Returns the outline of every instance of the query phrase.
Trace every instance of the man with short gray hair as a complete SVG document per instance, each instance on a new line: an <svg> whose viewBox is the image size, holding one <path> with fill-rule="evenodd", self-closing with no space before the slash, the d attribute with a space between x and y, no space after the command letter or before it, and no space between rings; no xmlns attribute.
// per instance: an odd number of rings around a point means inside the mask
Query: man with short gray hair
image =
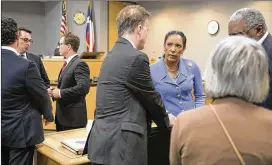
<svg viewBox="0 0 272 165"><path fill-rule="evenodd" d="M169 123L169 119L163 104L160 94L156 92L150 76L149 60L147 55L140 51L144 48L145 43L148 31L148 25L150 14L144 8L137 5L126 6L118 15L117 20L118 33L119 37L114 46L103 62L101 69L97 87L95 119L92 129L89 135L88 150L88 157L93 165L99 164L108 165L147 165L147 133L151 128L151 119L156 123L159 128L167 130Z"/></svg>
<svg viewBox="0 0 272 165"><path fill-rule="evenodd" d="M266 100L264 103L260 104L264 107L272 110L272 38L271 34L267 31L267 27L263 15L257 9L249 8L244 8L236 11L230 18L228 28L228 32L230 36L237 35L241 35L257 40L259 44L262 44L268 56L269 62L270 87L270 91L269 92Z"/></svg>

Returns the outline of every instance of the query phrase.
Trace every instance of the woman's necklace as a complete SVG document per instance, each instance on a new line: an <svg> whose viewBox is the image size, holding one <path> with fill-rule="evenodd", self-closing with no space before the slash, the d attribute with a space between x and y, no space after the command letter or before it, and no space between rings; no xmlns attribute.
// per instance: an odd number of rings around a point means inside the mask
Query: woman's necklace
<svg viewBox="0 0 272 165"><path fill-rule="evenodd" d="M165 62L165 65L172 78L175 79L177 78L179 74L178 66L179 62L174 69L170 69L167 65L167 62Z"/></svg>
<svg viewBox="0 0 272 165"><path fill-rule="evenodd" d="M168 64L165 65L168 71L172 72L176 72L178 70L178 66L175 67L175 69L171 69L166 65Z"/></svg>
<svg viewBox="0 0 272 165"><path fill-rule="evenodd" d="M166 67L168 71L172 72L176 72L178 69L178 64L180 63L177 63L174 69L170 69L167 64L167 61L164 61Z"/></svg>

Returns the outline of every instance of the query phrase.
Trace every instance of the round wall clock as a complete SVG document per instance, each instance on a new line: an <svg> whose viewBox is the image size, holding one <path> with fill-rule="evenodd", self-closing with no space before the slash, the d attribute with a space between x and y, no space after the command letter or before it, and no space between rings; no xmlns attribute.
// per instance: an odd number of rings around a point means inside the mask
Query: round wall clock
<svg viewBox="0 0 272 165"><path fill-rule="evenodd" d="M219 25L217 21L213 20L209 22L208 25L208 33L211 35L213 35L217 33L219 29Z"/></svg>
<svg viewBox="0 0 272 165"><path fill-rule="evenodd" d="M81 25L85 23L86 22L86 18L84 14L85 13L80 12L76 12L78 13L74 14L74 18L73 18L75 23L79 25Z"/></svg>

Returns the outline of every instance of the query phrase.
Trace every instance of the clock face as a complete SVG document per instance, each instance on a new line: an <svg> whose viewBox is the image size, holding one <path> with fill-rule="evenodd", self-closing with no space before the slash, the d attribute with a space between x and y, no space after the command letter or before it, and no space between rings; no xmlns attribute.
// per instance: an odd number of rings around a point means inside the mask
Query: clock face
<svg viewBox="0 0 272 165"><path fill-rule="evenodd" d="M216 34L217 33L219 29L219 25L217 21L210 21L208 25L208 33L212 35Z"/></svg>

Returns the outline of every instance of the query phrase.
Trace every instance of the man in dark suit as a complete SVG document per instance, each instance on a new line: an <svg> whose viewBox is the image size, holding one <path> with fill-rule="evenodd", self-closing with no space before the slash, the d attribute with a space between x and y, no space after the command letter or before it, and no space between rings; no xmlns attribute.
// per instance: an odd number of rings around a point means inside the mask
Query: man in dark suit
<svg viewBox="0 0 272 165"><path fill-rule="evenodd" d="M61 131L85 127L87 123L87 111L85 98L89 91L90 85L90 71L88 66L85 62L81 60L77 54L78 49L80 44L80 40L78 36L73 35L72 33L69 33L60 39L60 55L65 56L66 60L60 72L58 80L58 88L54 89L50 94L56 101L56 117L55 115L56 129L57 131Z"/></svg>
<svg viewBox="0 0 272 165"><path fill-rule="evenodd" d="M17 49L18 41L17 24L13 19L2 17L1 24L1 37L2 47L1 51L2 68L1 100L1 153L2 165L33 165L33 157L35 145L42 142L44 138L41 114L44 117L46 126L49 122L53 122L52 106L45 86L36 66L33 62L20 57L16 49Z"/></svg>
<svg viewBox="0 0 272 165"><path fill-rule="evenodd" d="M44 66L40 57L31 53L28 52L30 46L33 42L31 35L32 33L33 32L28 29L23 27L21 27L18 29L19 33L19 39L18 52L20 55L22 57L35 62L39 70L41 76L44 82L47 89L50 88L50 81L45 70Z"/></svg>
<svg viewBox="0 0 272 165"><path fill-rule="evenodd" d="M59 43L59 41L56 48L54 51L54 56L60 56L59 49L59 45L60 47Z"/></svg>
<svg viewBox="0 0 272 165"><path fill-rule="evenodd" d="M151 129L150 118L154 121L160 129L166 130L169 126L169 119L159 94L155 90L150 75L149 60L147 56L139 50L143 50L148 31L148 25L150 14L142 7L134 5L125 8L118 14L117 21L118 33L119 37L113 48L108 54L103 63L101 69L97 88L95 120L88 139L88 157L92 164L123 165L147 165L147 130Z"/></svg>
<svg viewBox="0 0 272 165"><path fill-rule="evenodd" d="M258 43L262 44L268 56L269 60L269 64L270 86L270 90L267 97L266 101L262 104L259 104L262 106L271 110L272 110L272 38L271 34L267 31L267 27L265 21L265 20L261 12L256 9L250 8L244 8L236 11L230 18L228 28L229 35L243 35L253 39L257 40Z"/></svg>

